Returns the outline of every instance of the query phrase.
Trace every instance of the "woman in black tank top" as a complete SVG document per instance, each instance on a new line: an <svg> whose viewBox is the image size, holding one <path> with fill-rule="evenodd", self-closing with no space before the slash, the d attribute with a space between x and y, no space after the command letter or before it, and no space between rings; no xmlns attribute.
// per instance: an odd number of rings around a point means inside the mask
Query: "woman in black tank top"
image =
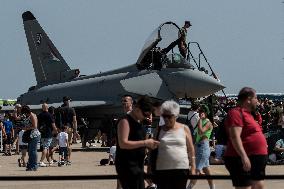
<svg viewBox="0 0 284 189"><path fill-rule="evenodd" d="M137 102L133 110L124 118L120 120L118 124L117 141L116 160L115 164L117 173L123 189L144 189L144 167L145 149L150 148L152 149L157 148L159 142L152 139L145 140L145 132L143 128L141 123L145 118L150 117L152 110L152 104L149 98L145 97L141 97Z"/></svg>

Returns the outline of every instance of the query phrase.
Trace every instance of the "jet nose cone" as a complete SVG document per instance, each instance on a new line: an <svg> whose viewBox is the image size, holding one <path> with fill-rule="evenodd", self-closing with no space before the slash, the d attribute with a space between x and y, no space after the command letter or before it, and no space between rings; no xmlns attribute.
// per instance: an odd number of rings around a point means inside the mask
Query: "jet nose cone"
<svg viewBox="0 0 284 189"><path fill-rule="evenodd" d="M211 94L213 94L225 88L221 83L212 77L205 73L197 70L185 69L187 70L183 70L174 72L168 72L165 77L162 78L166 81L166 82L171 92L175 94L177 98L181 98L188 97L197 98L207 96Z"/></svg>

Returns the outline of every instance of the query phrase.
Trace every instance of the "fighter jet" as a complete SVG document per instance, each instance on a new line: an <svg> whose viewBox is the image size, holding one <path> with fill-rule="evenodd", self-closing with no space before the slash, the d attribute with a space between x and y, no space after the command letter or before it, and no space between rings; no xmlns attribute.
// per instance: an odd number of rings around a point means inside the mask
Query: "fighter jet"
<svg viewBox="0 0 284 189"><path fill-rule="evenodd" d="M214 72L210 73L205 73L199 65L193 66L189 60L192 56L190 56L186 59L181 56L176 47L180 40L179 37L180 28L173 22L167 22L160 25L150 36L146 41L138 58L136 63L117 69L102 73L85 76L80 75L79 69L71 69L66 62L32 13L28 11L22 14L23 22L32 62L37 84L29 88L28 92L21 95L16 99L18 103L30 105L34 109L40 109L40 104L46 102L56 107L60 106L63 96L68 96L72 98L71 106L75 108L78 115L89 118L96 118L115 115L122 113L121 102L121 97L126 94L132 95L135 98L141 95L147 95L153 98L161 100L185 98L195 98L207 96L225 88L216 77Z"/></svg>

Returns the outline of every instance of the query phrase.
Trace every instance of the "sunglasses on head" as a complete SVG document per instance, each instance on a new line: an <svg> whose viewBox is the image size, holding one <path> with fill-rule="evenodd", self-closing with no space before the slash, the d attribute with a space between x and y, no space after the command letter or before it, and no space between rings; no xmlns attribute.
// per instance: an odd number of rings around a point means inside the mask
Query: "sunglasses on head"
<svg viewBox="0 0 284 189"><path fill-rule="evenodd" d="M162 114L163 119L164 118L170 119L175 115L169 114Z"/></svg>

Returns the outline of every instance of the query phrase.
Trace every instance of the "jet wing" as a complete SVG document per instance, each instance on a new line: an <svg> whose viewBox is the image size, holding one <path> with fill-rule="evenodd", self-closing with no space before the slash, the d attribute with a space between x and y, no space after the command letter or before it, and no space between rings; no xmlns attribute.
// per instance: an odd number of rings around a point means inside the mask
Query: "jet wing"
<svg viewBox="0 0 284 189"><path fill-rule="evenodd" d="M109 106L114 104L113 102L101 101L71 101L70 103L70 107L75 108L87 108L99 106ZM1 112L9 111L13 111L14 110L14 106L3 106ZM41 110L42 108L42 104L37 104L39 105L29 105L29 107L33 110ZM49 107L52 106L56 108L61 106L63 104L61 103L48 103Z"/></svg>

